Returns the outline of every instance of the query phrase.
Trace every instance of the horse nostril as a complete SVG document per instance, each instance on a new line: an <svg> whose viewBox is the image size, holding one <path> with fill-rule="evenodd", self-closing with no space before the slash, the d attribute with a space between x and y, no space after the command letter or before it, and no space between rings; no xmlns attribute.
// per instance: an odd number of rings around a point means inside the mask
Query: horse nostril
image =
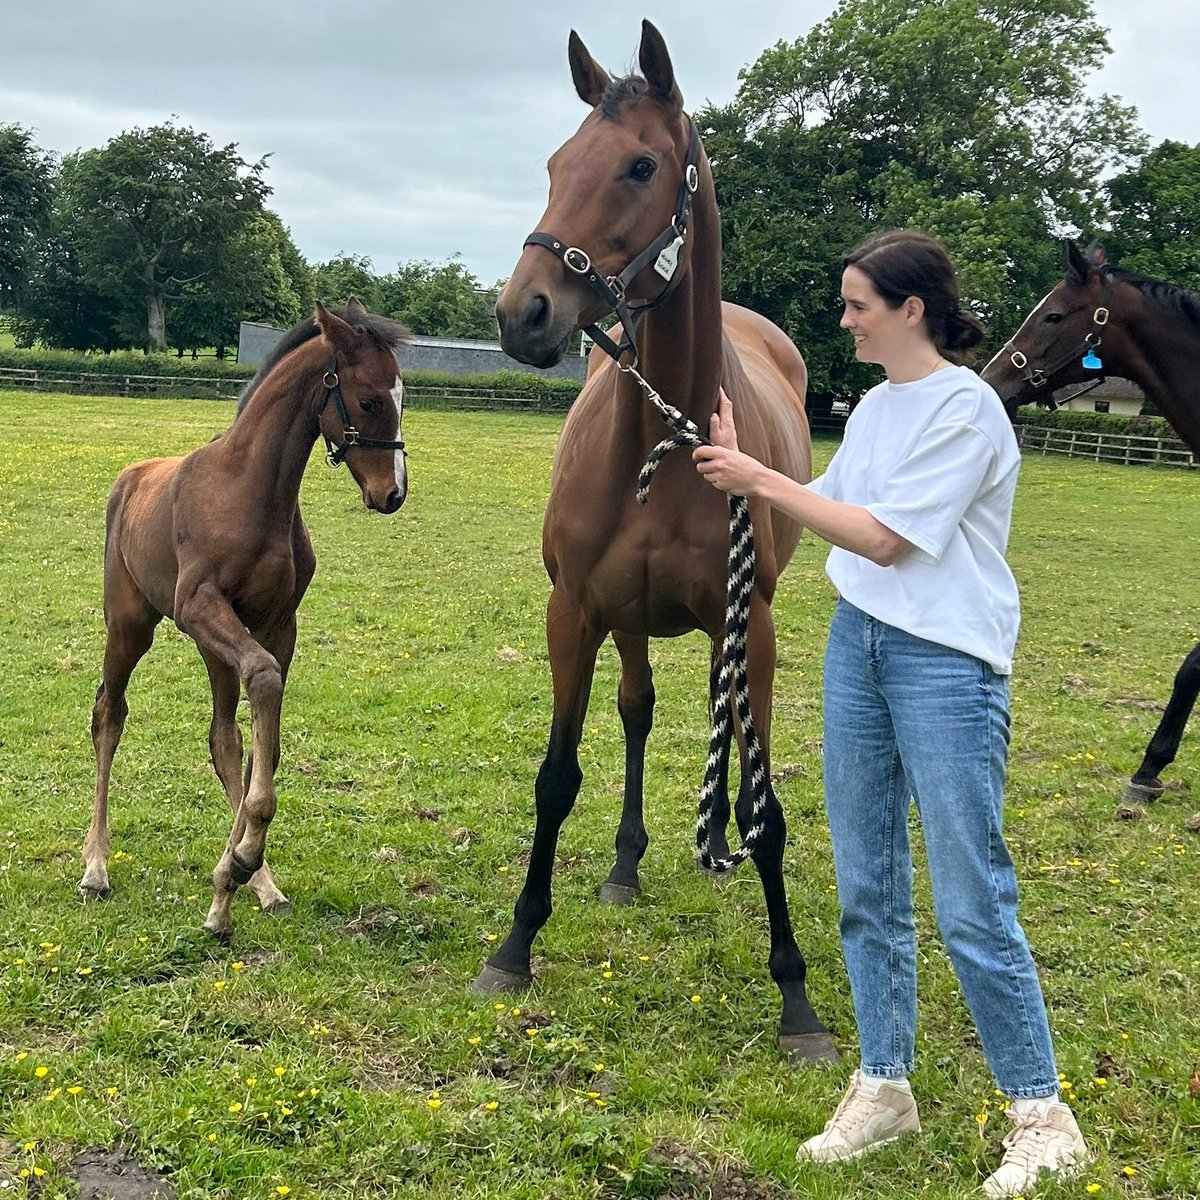
<svg viewBox="0 0 1200 1200"><path fill-rule="evenodd" d="M392 490L386 497L382 506L382 511L386 514L391 514L396 512L403 505L406 495L397 488Z"/></svg>
<svg viewBox="0 0 1200 1200"><path fill-rule="evenodd" d="M533 296L527 315L527 324L532 329L539 329L549 324L551 311L550 299L545 295L540 293Z"/></svg>

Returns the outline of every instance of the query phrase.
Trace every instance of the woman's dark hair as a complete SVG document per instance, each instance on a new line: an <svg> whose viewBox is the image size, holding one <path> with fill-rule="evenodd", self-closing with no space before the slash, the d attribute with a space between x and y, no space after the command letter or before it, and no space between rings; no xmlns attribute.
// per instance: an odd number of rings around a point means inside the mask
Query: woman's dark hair
<svg viewBox="0 0 1200 1200"><path fill-rule="evenodd" d="M944 245L933 237L915 230L892 230L866 239L847 253L843 260L843 268L853 266L867 275L875 289L891 309L897 308L910 297L917 297L924 302L924 324L933 343L944 356L956 362L964 362L969 356L967 352L985 338L984 328L974 315L960 306L955 268Z"/></svg>

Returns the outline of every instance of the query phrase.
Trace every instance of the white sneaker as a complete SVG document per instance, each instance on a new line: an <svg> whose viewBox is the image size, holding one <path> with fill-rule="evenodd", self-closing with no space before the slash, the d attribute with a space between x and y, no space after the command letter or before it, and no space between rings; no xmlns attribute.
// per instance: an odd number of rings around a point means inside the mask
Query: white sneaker
<svg viewBox="0 0 1200 1200"><path fill-rule="evenodd" d="M1011 1109L1006 1113L1015 1126L1003 1140L1005 1151L1000 1167L982 1184L983 1193L994 1200L1013 1197L1026 1193L1035 1187L1041 1170L1069 1179L1083 1169L1091 1158L1071 1109L1065 1104L1046 1101L1035 1105L1022 1117Z"/></svg>
<svg viewBox="0 0 1200 1200"><path fill-rule="evenodd" d="M805 1141L797 1150L797 1158L823 1162L847 1160L894 1141L906 1132L919 1132L921 1127L914 1098L910 1088L898 1086L890 1081L867 1076L856 1070L844 1097L821 1133Z"/></svg>

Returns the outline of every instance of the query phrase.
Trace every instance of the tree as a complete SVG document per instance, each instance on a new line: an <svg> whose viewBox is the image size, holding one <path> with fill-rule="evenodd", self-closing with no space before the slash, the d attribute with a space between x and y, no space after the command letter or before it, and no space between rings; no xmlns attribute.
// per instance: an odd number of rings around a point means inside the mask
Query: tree
<svg viewBox="0 0 1200 1200"><path fill-rule="evenodd" d="M742 73L738 95L730 105L696 113L713 167L722 212L727 293L781 322L807 353L815 392L856 396L873 375L853 361L849 342L837 329L840 256L860 237L888 226L915 225L945 239L961 266L965 291L979 315L999 333L1011 329L1058 272L1056 234L1093 225L1103 211L1102 170L1128 161L1142 146L1133 110L1108 97L1089 98L1083 82L1109 52L1105 31L1096 23L1089 0L842 0L832 16L792 44L780 42Z"/></svg>
<svg viewBox="0 0 1200 1200"><path fill-rule="evenodd" d="M313 269L315 295L322 303L332 306L342 306L352 294L370 311L382 314L384 310L380 281L376 275L370 258L342 254L325 263L317 264Z"/></svg>
<svg viewBox="0 0 1200 1200"><path fill-rule="evenodd" d="M235 144L217 148L206 134L169 124L145 129L135 129L110 140L105 147L71 156L64 178L77 219L76 248L87 284L121 302L118 322L129 334L140 329L144 343L157 350L166 347L166 308L217 275L222 259L253 217L259 213L269 189L262 179L265 160L251 164L242 159Z"/></svg>
<svg viewBox="0 0 1200 1200"><path fill-rule="evenodd" d="M0 310L8 309L20 299L28 284L35 249L50 214L53 159L34 144L32 133L16 124L0 125Z"/></svg>
<svg viewBox="0 0 1200 1200"><path fill-rule="evenodd" d="M494 339L496 335L494 309L498 289L483 289L477 279L456 256L439 266L429 261L416 261L399 265L395 274L380 280L386 312L419 333L431 336L485 338Z"/></svg>
<svg viewBox="0 0 1200 1200"><path fill-rule="evenodd" d="M236 344L239 323L247 319L289 327L313 309L314 300L313 273L304 261L278 216L269 210L262 210L247 221L238 235L217 253L213 271L200 282L187 285L176 308L168 341L180 351L216 345L219 356L227 345Z"/></svg>
<svg viewBox="0 0 1200 1200"><path fill-rule="evenodd" d="M1135 168L1112 179L1107 188L1112 215L1110 232L1103 235L1108 256L1124 267L1146 275L1192 287L1200 286L1200 147L1168 140L1151 149Z"/></svg>

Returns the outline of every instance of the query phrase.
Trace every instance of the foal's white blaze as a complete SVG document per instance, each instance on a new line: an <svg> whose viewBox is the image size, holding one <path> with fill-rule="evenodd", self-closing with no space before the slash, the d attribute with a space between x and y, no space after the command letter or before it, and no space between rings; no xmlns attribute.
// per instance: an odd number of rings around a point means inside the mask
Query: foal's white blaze
<svg viewBox="0 0 1200 1200"><path fill-rule="evenodd" d="M404 389L401 377L397 375L394 387L390 390L390 395L397 410L397 431L396 440L403 440L402 424L403 418L403 403ZM394 454L394 473L397 486L402 496L406 496L407 490L407 474L405 457L403 450L396 450Z"/></svg>
<svg viewBox="0 0 1200 1200"><path fill-rule="evenodd" d="M1053 291L1042 298L1022 324L1022 327L1036 316L1038 312L1042 309L1053 294ZM1006 357L1008 352L1002 348L984 367L985 372L989 369L1002 358Z"/></svg>

